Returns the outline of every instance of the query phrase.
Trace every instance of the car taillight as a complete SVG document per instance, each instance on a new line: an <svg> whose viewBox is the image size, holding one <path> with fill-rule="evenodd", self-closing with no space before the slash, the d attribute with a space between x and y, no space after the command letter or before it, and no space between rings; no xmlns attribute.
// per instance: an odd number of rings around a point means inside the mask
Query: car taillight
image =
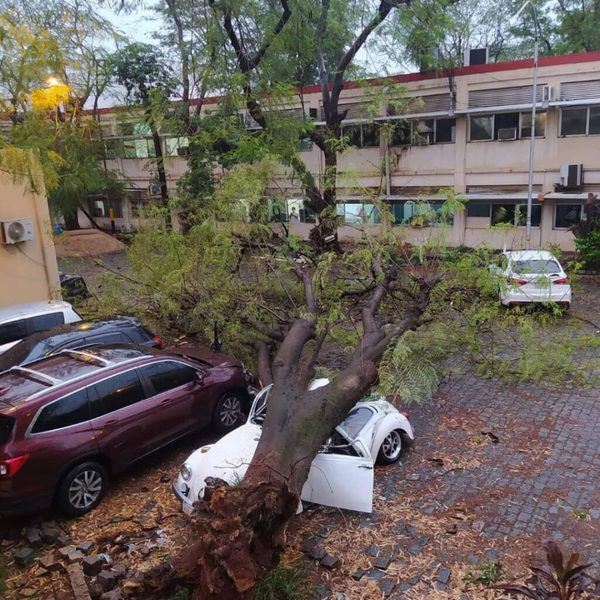
<svg viewBox="0 0 600 600"><path fill-rule="evenodd" d="M568 277L563 277L565 278L560 278L552 281L553 284L568 284L569 282Z"/></svg>
<svg viewBox="0 0 600 600"><path fill-rule="evenodd" d="M161 338L158 336L153 336L152 340L154 344L155 344L157 348L162 349L162 345L163 345Z"/></svg>
<svg viewBox="0 0 600 600"><path fill-rule="evenodd" d="M520 278L509 278L508 281L509 284L514 285L519 285L517 286L523 285L528 283L528 281L524 279Z"/></svg>
<svg viewBox="0 0 600 600"><path fill-rule="evenodd" d="M10 478L14 476L22 467L30 456L29 452L20 456L9 459L5 459L0 461L0 478Z"/></svg>

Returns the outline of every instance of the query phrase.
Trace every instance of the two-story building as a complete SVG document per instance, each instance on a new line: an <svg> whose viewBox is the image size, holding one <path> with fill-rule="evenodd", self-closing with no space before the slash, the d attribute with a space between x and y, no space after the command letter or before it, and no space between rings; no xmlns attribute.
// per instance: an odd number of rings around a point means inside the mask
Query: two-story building
<svg viewBox="0 0 600 600"><path fill-rule="evenodd" d="M439 209L449 190L468 199L465 211L456 214L446 234L449 245L474 246L485 241L497 248L523 246L528 188L533 88L533 60L522 60L462 67L451 73L410 73L380 80L349 83L342 94L341 105L347 112L343 131L355 147L339 155L338 210L347 225L340 230L341 238L359 236L361 227L380 228L379 212L371 203L374 196L387 203L395 218L395 232L412 242L434 233L437 227L430 214ZM535 152L533 171L532 247L557 245L567 251L575 248L569 228L581 218L583 201L600 190L600 51L540 58L536 99ZM109 141L108 167L121 174L129 190L129 199L112 206L118 226L136 226L136 207L159 192L153 183L151 156L154 149L147 132L116 117L119 111L107 109L100 115L104 135ZM295 206L300 218L291 224L292 230L305 235L311 227L312 216L302 208L302 190L283 168L272 188L287 198L287 215ZM164 135L164 149L169 188L174 192L178 178L186 171L186 139ZM322 113L320 86L300 88L285 110L303 111L319 124ZM320 151L311 144L302 145L302 157L318 180L325 166ZM108 217L110 201L90 198L90 208L101 222ZM210 111L219 98L206 99L201 112ZM402 109L391 99L402 96ZM248 128L256 125L247 117ZM389 134L380 135L384 127Z"/></svg>

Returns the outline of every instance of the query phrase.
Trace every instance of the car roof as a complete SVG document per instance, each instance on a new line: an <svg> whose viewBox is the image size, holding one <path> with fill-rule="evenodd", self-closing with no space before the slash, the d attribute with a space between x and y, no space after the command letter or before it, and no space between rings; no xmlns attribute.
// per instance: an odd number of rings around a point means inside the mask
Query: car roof
<svg viewBox="0 0 600 600"><path fill-rule="evenodd" d="M69 302L55 300L53 301L43 301L26 303L0 308L0 322L8 321L16 319L20 317L25 317L52 312L68 310L72 310L72 306Z"/></svg>
<svg viewBox="0 0 600 600"><path fill-rule="evenodd" d="M141 359L155 355L149 348L128 344L112 344L104 346L86 348L81 350L64 350L58 353L31 363L24 367L16 366L0 374L0 403L15 405L34 398L46 392L81 379L85 379L120 365L137 362ZM23 388L22 394L18 388Z"/></svg>
<svg viewBox="0 0 600 600"><path fill-rule="evenodd" d="M505 251L503 254L507 256L509 259L516 260L557 260L551 252L542 250L522 250L520 251Z"/></svg>

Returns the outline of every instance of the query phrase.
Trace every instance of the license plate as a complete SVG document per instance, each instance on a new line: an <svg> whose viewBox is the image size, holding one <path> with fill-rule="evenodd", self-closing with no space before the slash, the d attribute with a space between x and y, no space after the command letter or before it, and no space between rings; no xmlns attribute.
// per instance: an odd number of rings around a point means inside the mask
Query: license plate
<svg viewBox="0 0 600 600"><path fill-rule="evenodd" d="M193 505L186 502L182 502L182 508L184 513L188 515L191 515L193 511Z"/></svg>

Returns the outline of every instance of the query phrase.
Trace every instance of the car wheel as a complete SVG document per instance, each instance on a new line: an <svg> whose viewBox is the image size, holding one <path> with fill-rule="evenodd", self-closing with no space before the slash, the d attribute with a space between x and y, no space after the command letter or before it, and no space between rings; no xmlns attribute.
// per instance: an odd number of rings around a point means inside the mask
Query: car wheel
<svg viewBox="0 0 600 600"><path fill-rule="evenodd" d="M378 464L391 464L397 461L400 457L402 450L402 431L398 429L396 430L392 430L384 439L378 452L377 461Z"/></svg>
<svg viewBox="0 0 600 600"><path fill-rule="evenodd" d="M56 498L59 509L68 516L80 516L95 508L100 502L106 490L108 482L108 476L105 468L97 462L85 462L74 467L64 478L59 487Z"/></svg>
<svg viewBox="0 0 600 600"><path fill-rule="evenodd" d="M223 395L216 403L213 419L213 426L219 433L226 433L231 431L242 424L245 416L244 409L246 402L246 398L240 392L231 391Z"/></svg>

